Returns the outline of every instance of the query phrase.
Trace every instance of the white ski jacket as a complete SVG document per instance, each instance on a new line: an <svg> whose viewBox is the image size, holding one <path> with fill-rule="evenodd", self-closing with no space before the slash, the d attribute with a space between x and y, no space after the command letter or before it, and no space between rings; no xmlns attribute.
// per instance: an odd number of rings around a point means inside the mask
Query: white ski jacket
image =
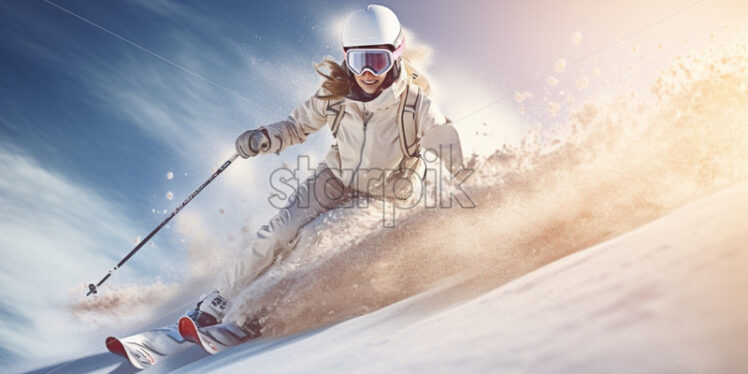
<svg viewBox="0 0 748 374"><path fill-rule="evenodd" d="M398 106L401 96L408 82L404 67L402 63L399 78L373 100L366 102L345 98L345 113L341 120L336 136L336 141L325 157L325 162L336 177L348 186L364 193L401 199L407 198L420 190L411 190L408 183L396 181L405 177L413 188L420 188L420 172L422 165L420 158L405 156L401 150L397 125ZM286 120L263 126L270 138L270 147L262 153L279 153L288 146L304 142L309 134L316 132L327 124L326 109L330 101L315 96L295 108ZM421 94L416 106L416 116L417 138L422 148L438 150L440 145L445 149L452 149L448 168L453 174L463 166L458 134L426 94Z"/></svg>

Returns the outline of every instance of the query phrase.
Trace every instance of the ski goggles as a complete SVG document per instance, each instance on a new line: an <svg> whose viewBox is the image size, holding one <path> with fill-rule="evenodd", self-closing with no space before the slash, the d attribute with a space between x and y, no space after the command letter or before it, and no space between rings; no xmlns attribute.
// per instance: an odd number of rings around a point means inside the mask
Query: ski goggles
<svg viewBox="0 0 748 374"><path fill-rule="evenodd" d="M345 51L345 59L347 67L354 75L361 75L367 70L376 76L380 76L386 73L393 67L394 63L400 56L402 52L402 43L401 46L393 52L387 49L377 48L356 48Z"/></svg>

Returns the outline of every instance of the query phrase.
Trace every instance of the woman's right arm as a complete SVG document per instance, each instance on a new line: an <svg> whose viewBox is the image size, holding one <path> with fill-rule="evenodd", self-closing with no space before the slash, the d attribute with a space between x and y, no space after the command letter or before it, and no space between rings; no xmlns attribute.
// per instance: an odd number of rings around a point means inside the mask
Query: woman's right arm
<svg viewBox="0 0 748 374"><path fill-rule="evenodd" d="M245 141L243 137L249 142L253 134L258 132L262 133L267 141L267 143L263 143L261 148L252 147L252 150L262 154L269 153L279 153L287 147L291 145L303 143L309 134L316 132L326 124L326 119L325 110L328 100L319 98L315 95L303 103L297 106L287 119L277 122L262 126L257 129L248 131L241 135L237 141L237 151Z"/></svg>

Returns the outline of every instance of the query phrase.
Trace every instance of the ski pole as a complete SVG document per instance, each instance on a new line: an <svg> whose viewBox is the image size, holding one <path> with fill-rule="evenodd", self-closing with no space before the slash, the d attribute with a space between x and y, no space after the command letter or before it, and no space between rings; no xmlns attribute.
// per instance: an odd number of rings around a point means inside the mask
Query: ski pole
<svg viewBox="0 0 748 374"><path fill-rule="evenodd" d="M163 221L141 241L112 269L95 285L92 283L88 285L89 290L86 296L97 293L97 288L103 284L107 279L127 261L147 242L162 228L183 208L209 184L219 175L240 155L234 154L202 184Z"/></svg>

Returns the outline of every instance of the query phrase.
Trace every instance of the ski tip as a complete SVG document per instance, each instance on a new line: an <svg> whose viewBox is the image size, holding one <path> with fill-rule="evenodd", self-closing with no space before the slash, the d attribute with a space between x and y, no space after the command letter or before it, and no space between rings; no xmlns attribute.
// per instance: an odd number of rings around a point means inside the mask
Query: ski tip
<svg viewBox="0 0 748 374"><path fill-rule="evenodd" d="M178 330L180 335L185 339L191 342L200 344L200 338L198 334L197 327L194 322L188 317L181 317L178 322Z"/></svg>
<svg viewBox="0 0 748 374"><path fill-rule="evenodd" d="M111 337L107 337L105 343L107 348L110 352L125 358L128 359L127 354L125 349L122 343L117 338L109 336Z"/></svg>

